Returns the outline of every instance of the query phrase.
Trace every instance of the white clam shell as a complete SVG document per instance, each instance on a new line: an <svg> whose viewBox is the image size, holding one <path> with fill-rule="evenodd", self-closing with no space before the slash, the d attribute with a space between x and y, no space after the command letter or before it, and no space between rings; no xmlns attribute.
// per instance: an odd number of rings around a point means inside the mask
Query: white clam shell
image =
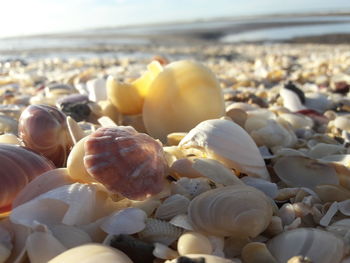
<svg viewBox="0 0 350 263"><path fill-rule="evenodd" d="M190 153L192 149L200 149L203 155L205 155L210 158L215 159L225 164L227 167L236 169L243 173L247 173L249 175L260 177L267 180L270 178L263 159L255 143L246 131L232 121L219 119L214 119L201 122L184 137L179 144L181 148Z"/></svg>
<svg viewBox="0 0 350 263"><path fill-rule="evenodd" d="M193 228L193 227L190 222L188 218L187 214L181 214L176 216L169 221L169 223L177 227L183 228L183 229L191 231L195 230Z"/></svg>
<svg viewBox="0 0 350 263"><path fill-rule="evenodd" d="M196 232L186 232L179 237L177 244L177 251L178 251L180 255L193 254L211 254L213 250L213 248L208 238L204 235L200 233Z"/></svg>
<svg viewBox="0 0 350 263"><path fill-rule="evenodd" d="M155 213L155 217L159 219L168 220L178 215L183 214L187 212L188 204L189 206L190 200L186 197L184 196L179 194L175 194L165 199L162 204L158 207Z"/></svg>
<svg viewBox="0 0 350 263"><path fill-rule="evenodd" d="M240 179L247 185L251 186L261 191L271 198L274 199L278 194L278 188L276 184L274 183L272 183L262 179L253 177L246 176Z"/></svg>
<svg viewBox="0 0 350 263"><path fill-rule="evenodd" d="M280 90L280 94L283 99L283 106L291 111L297 111L305 109L305 106L303 106L297 94L289 89L283 88Z"/></svg>
<svg viewBox="0 0 350 263"><path fill-rule="evenodd" d="M310 149L310 151L306 154L311 158L318 159L332 155L340 154L344 154L346 151L345 147L341 145L328 144L324 143L318 143Z"/></svg>
<svg viewBox="0 0 350 263"><path fill-rule="evenodd" d="M62 245L68 249L88 243L89 243L93 242L90 236L84 231L74 226L69 226L61 224L62 225L54 225L50 227L50 229L54 237L61 242Z"/></svg>
<svg viewBox="0 0 350 263"><path fill-rule="evenodd" d="M188 209L188 216L195 230L212 235L219 236L227 236L238 235L248 237L255 237L265 230L269 224L272 216L272 208L271 201L260 191L252 187L243 185L233 185L210 190L198 196L192 200Z"/></svg>
<svg viewBox="0 0 350 263"><path fill-rule="evenodd" d="M333 234L319 229L311 228L301 228L284 232L271 239L266 243L269 250L279 263L286 262L294 256L300 255L309 257L313 262L322 263L339 263L344 255L344 241Z"/></svg>
<svg viewBox="0 0 350 263"><path fill-rule="evenodd" d="M318 185L325 184L339 184L339 180L336 173L335 169L331 166L306 157L296 156L286 156L278 159L273 167L278 177L285 183L289 186L296 187L305 187L312 188Z"/></svg>
<svg viewBox="0 0 350 263"><path fill-rule="evenodd" d="M107 233L116 235L123 234L133 234L137 233L141 231L145 228L145 221L147 217L146 213L142 210L137 208L127 208L113 214L110 216L102 220L100 228Z"/></svg>

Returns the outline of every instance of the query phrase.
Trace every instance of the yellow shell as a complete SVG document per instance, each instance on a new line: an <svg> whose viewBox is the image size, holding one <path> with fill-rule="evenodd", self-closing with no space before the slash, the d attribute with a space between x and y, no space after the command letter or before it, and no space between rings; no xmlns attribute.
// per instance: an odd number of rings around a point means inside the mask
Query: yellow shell
<svg viewBox="0 0 350 263"><path fill-rule="evenodd" d="M219 118L225 114L223 94L218 81L213 73L205 66L197 62L184 60L171 63L164 68L155 79L152 83L146 96L143 108L143 119L147 132L153 137L165 142L168 134L174 132L186 132L202 121L208 119Z"/></svg>

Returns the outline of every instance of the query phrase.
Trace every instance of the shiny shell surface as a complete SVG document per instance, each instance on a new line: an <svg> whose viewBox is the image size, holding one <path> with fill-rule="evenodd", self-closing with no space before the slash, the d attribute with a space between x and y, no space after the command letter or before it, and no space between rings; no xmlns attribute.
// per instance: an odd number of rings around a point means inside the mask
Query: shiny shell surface
<svg viewBox="0 0 350 263"><path fill-rule="evenodd" d="M164 177L167 167L163 151L161 144L146 134L139 133L131 127L121 127L101 128L91 134L85 143L85 152L84 163L90 175L103 184L109 191L118 193L130 199L137 200L141 200L158 193L163 189Z"/></svg>

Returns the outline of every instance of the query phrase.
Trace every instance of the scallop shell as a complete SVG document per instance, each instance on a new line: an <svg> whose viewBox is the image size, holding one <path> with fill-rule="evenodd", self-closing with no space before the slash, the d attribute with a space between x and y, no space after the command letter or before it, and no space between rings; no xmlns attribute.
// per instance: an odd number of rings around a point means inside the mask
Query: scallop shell
<svg viewBox="0 0 350 263"><path fill-rule="evenodd" d="M65 165L68 154L73 144L66 123L66 117L62 112L55 108L47 105L31 105L22 112L19 121L19 137L22 139L26 146L40 153L49 159L52 160L57 167L62 167Z"/></svg>
<svg viewBox="0 0 350 263"><path fill-rule="evenodd" d="M224 116L225 112L223 94L218 81L210 69L197 62L183 60L171 63L165 67L163 71L158 75L152 83L146 96L143 108L143 117L146 129L151 136L165 142L168 134L174 132L187 132L200 122L209 119Z"/></svg>
<svg viewBox="0 0 350 263"><path fill-rule="evenodd" d="M238 235L244 237L255 237L265 230L269 224L272 217L272 206L270 200L261 192L252 187L243 185L232 185L207 191L201 194L192 200L188 209L188 216L195 230L217 236L227 236Z"/></svg>
<svg viewBox="0 0 350 263"><path fill-rule="evenodd" d="M130 199L141 200L161 192L164 186L164 176L167 169L167 165L161 144L146 134L139 133L131 127L121 127L100 128L89 136L85 143L85 152L84 163L87 170L90 175L105 186L110 191L114 193L119 193Z"/></svg>
<svg viewBox="0 0 350 263"><path fill-rule="evenodd" d="M335 170L331 165L325 164L309 158L300 156L286 156L278 159L273 168L279 178L285 183L289 186L296 187L305 187L312 188L318 185L325 184L334 184L339 185L339 180L337 174Z"/></svg>
<svg viewBox="0 0 350 263"><path fill-rule="evenodd" d="M183 150L189 153L196 153L219 161L223 163L229 168L233 168L243 173L247 173L248 175L260 177L267 180L270 178L263 159L258 148L252 138L238 125L231 121L218 119L203 121L188 133L181 141L179 145Z"/></svg>
<svg viewBox="0 0 350 263"><path fill-rule="evenodd" d="M267 246L272 255L276 258L278 262L287 262L291 257L299 255L309 257L313 262L322 263L339 263L344 255L344 241L333 234L319 229L311 228L300 228L293 230L284 232L271 239L267 242Z"/></svg>
<svg viewBox="0 0 350 263"><path fill-rule="evenodd" d="M24 147L7 144L0 144L0 161L1 165L0 176L0 213L8 210L11 208L11 204L20 191L31 181L36 177L47 171L54 169L54 165L44 157L35 153L29 149Z"/></svg>
<svg viewBox="0 0 350 263"><path fill-rule="evenodd" d="M158 242L168 246L168 245L172 244L175 240L177 240L182 233L183 230L171 224L166 221L161 220L152 218L148 218L146 221L146 226L144 230L138 233L140 239L149 242Z"/></svg>
<svg viewBox="0 0 350 263"><path fill-rule="evenodd" d="M49 261L47 262L50 263L75 262L84 263L93 262L114 263L118 262L119 263L133 263L130 258L121 251L110 247L99 244L91 243L80 246L72 248L57 256Z"/></svg>

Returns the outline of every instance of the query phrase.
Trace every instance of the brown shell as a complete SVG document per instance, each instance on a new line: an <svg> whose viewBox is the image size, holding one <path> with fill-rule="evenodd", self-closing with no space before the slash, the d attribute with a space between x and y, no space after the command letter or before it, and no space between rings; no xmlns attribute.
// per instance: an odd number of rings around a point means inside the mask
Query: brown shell
<svg viewBox="0 0 350 263"><path fill-rule="evenodd" d="M12 202L20 191L31 181L36 177L47 171L54 169L54 165L44 157L24 147L8 144L0 144L0 213L10 210Z"/></svg>
<svg viewBox="0 0 350 263"><path fill-rule="evenodd" d="M54 107L46 105L29 105L22 113L19 120L19 137L22 139L26 146L40 153L49 159L52 160L57 167L62 167L65 165L68 154L73 144L66 124L66 116L59 110Z"/></svg>
<svg viewBox="0 0 350 263"><path fill-rule="evenodd" d="M112 192L121 194L129 199L138 200L142 200L158 193L163 189L164 177L167 167L163 150L161 144L149 136L143 133L139 133L133 128L129 126L120 126L118 127L104 127L91 134L85 143L85 152L84 163L87 170L92 177L103 184Z"/></svg>

